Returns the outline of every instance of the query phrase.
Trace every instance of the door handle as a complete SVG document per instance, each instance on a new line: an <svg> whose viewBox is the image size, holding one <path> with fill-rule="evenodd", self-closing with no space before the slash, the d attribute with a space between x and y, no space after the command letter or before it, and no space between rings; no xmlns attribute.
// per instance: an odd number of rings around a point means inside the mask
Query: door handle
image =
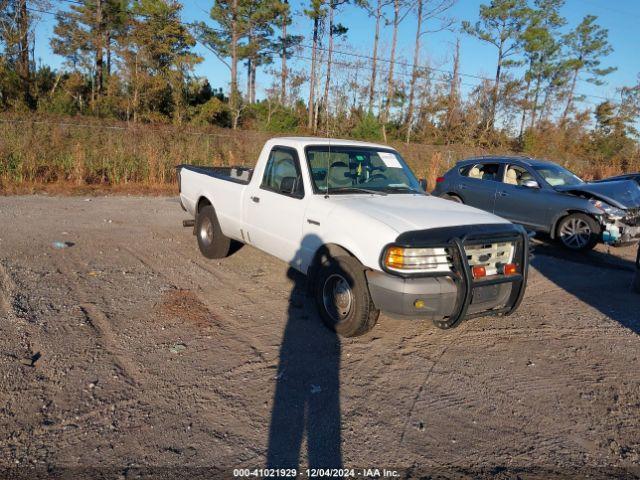
<svg viewBox="0 0 640 480"><path fill-rule="evenodd" d="M459 189L462 190L469 188L467 186L463 184L459 184Z"/></svg>
<svg viewBox="0 0 640 480"><path fill-rule="evenodd" d="M251 196L250 198L254 203L258 203L260 202L260 198L256 196Z"/></svg>
<svg viewBox="0 0 640 480"><path fill-rule="evenodd" d="M501 191L498 194L499 196L503 197L507 197L510 195L507 192Z"/></svg>

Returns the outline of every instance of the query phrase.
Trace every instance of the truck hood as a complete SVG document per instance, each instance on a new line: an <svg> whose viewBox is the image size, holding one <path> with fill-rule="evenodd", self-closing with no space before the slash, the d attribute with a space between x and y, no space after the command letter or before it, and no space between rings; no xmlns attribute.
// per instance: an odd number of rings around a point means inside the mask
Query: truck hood
<svg viewBox="0 0 640 480"><path fill-rule="evenodd" d="M558 186L554 187L557 191L575 195L587 194L605 202L615 207L624 209L640 207L640 188L637 183L631 180L614 181L599 183L587 183L575 186Z"/></svg>
<svg viewBox="0 0 640 480"><path fill-rule="evenodd" d="M351 195L345 196L333 195L330 200L335 203L337 208L343 208L372 218L388 226L399 233L415 230L464 225L489 224L508 224L508 221L485 211L436 197L423 195L390 194L386 196Z"/></svg>

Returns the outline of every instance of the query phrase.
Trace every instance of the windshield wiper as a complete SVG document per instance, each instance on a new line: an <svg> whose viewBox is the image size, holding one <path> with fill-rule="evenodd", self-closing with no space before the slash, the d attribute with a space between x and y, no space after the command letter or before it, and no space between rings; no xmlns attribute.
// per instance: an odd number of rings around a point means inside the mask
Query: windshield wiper
<svg viewBox="0 0 640 480"><path fill-rule="evenodd" d="M388 186L384 188L384 191L397 192L407 192L419 194L426 193L421 191L415 190L409 187L403 186Z"/></svg>
<svg viewBox="0 0 640 480"><path fill-rule="evenodd" d="M333 187L328 189L327 194L335 193L340 192L347 192L351 191L384 196L388 194L382 191L366 189L358 187L351 186L347 187Z"/></svg>

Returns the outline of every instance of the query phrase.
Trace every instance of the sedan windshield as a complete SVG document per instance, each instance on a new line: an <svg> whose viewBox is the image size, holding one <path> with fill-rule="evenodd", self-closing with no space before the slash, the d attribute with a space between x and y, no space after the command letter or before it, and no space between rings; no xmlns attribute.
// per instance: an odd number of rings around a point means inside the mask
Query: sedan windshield
<svg viewBox="0 0 640 480"><path fill-rule="evenodd" d="M539 165L533 167L543 178L548 184L554 187L557 186L564 186L566 185L571 186L586 183L570 171L558 165Z"/></svg>
<svg viewBox="0 0 640 480"><path fill-rule="evenodd" d="M385 150L366 147L338 146L327 146L310 146L306 148L306 155L314 186L314 190L318 193L390 194L399 193L425 193L421 190L419 182L399 154L392 150Z"/></svg>

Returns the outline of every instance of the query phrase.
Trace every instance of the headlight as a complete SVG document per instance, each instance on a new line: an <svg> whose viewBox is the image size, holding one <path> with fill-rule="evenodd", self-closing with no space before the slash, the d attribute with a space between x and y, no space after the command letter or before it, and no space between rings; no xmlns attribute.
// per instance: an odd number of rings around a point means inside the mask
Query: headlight
<svg viewBox="0 0 640 480"><path fill-rule="evenodd" d="M624 217L628 213L624 210L610 205L606 203L599 200L593 199L588 200L593 206L607 215L615 219L620 219Z"/></svg>
<svg viewBox="0 0 640 480"><path fill-rule="evenodd" d="M406 248L393 246L386 249L383 259L384 265L389 270L406 273L445 272L450 271L452 265L450 257L445 248Z"/></svg>

